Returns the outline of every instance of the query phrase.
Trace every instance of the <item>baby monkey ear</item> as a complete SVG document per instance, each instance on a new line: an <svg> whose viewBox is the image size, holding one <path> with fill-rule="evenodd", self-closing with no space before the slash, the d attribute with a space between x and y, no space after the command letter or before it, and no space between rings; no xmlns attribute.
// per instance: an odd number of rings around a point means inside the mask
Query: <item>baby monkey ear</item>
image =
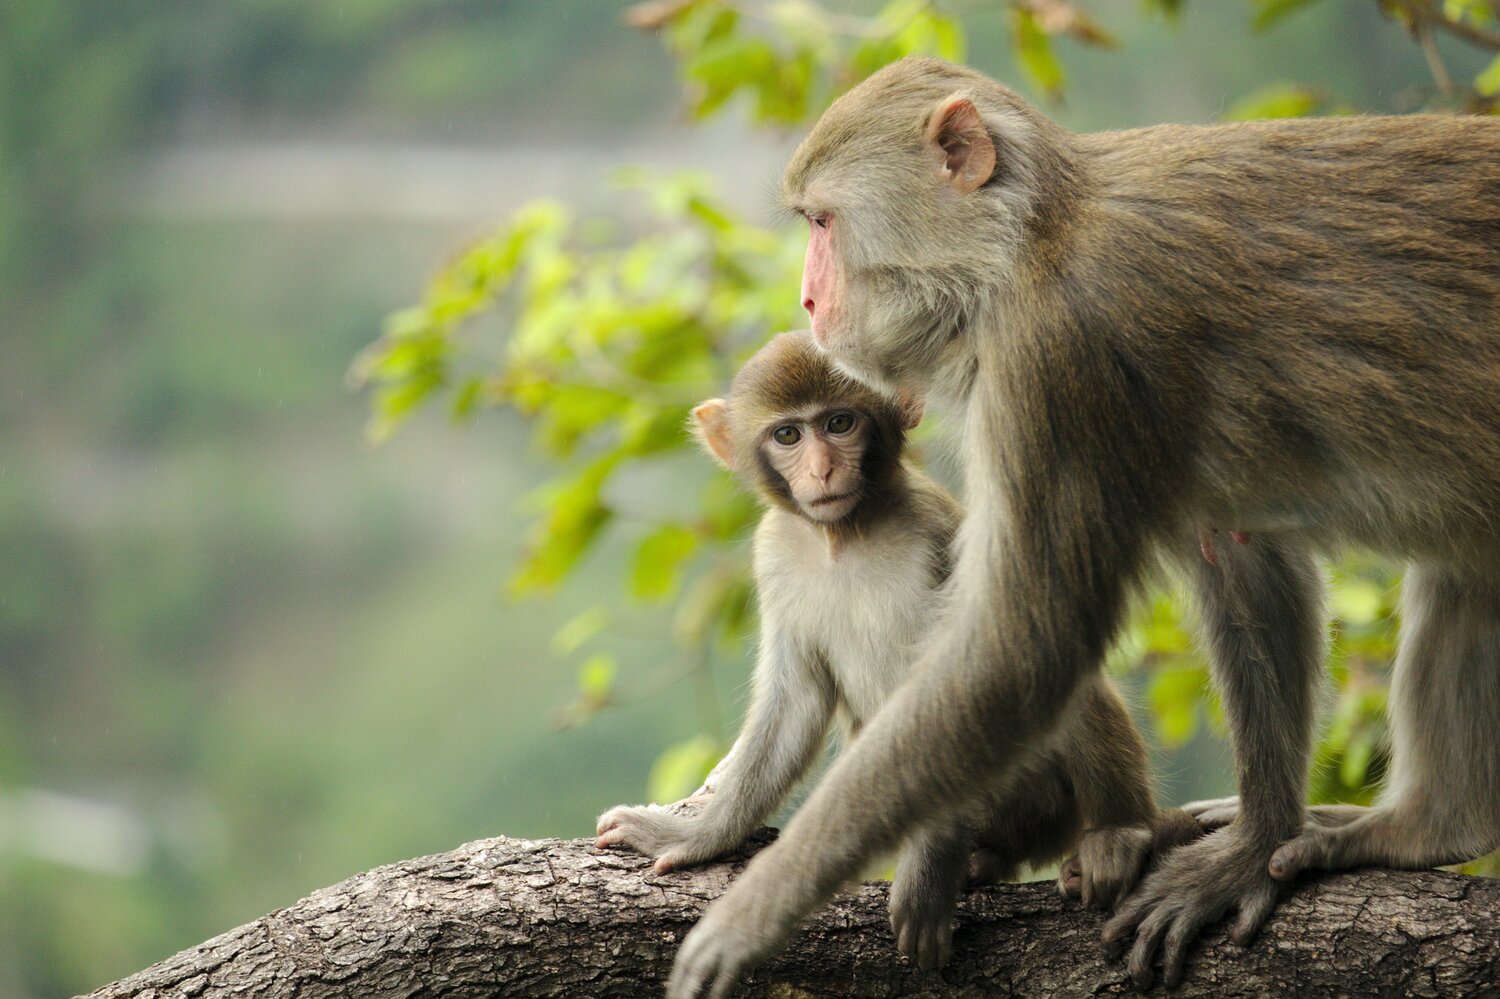
<svg viewBox="0 0 1500 999"><path fill-rule="evenodd" d="M728 406L725 400L716 398L703 402L692 410L693 432L703 446L727 468L733 469L734 453L728 420Z"/></svg>
<svg viewBox="0 0 1500 999"><path fill-rule="evenodd" d="M996 152L993 140L976 107L968 97L953 95L940 102L929 117L926 138L938 161L942 179L959 193L968 194L984 185L993 175L996 164Z"/></svg>
<svg viewBox="0 0 1500 999"><path fill-rule="evenodd" d="M896 394L896 400L903 430L909 431L915 429L920 423L923 417L925 407L922 398L912 391L905 389L899 389Z"/></svg>

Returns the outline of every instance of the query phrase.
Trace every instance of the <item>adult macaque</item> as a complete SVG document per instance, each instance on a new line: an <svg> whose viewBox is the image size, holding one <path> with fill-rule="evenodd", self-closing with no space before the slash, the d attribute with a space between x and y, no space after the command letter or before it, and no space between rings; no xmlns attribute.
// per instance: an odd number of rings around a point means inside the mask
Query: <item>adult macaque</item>
<svg viewBox="0 0 1500 999"><path fill-rule="evenodd" d="M901 457L905 432L920 419L920 407L899 404L839 373L804 332L775 337L738 373L728 400L713 399L694 409L698 435L709 450L758 494L767 508L755 535L754 563L762 626L753 702L742 734L716 775L715 788L700 813L690 817L653 807L616 807L598 820L598 847L626 845L656 857L657 872L706 861L735 848L765 820L812 763L836 714L852 736L900 685L937 614L939 588L950 572L950 546L962 515L953 497ZM891 888L891 918L900 951L926 970L948 959L954 903L965 880L1013 878L1019 866L1047 864L1080 847L1058 879L1062 890L1098 907L1111 906L1135 885L1152 848L1154 827L1169 835L1183 828L1157 816L1151 793L1144 747L1115 690L1101 674L1086 680L1053 737L1032 755L1025 770L980 791L949 821L916 830L903 852Z"/></svg>
<svg viewBox="0 0 1500 999"><path fill-rule="evenodd" d="M987 77L937 62L911 59L886 68L835 102L794 155L783 180L785 200L812 223L802 295L818 342L850 372L885 387L938 388L955 399L963 417L968 515L960 531L950 609L913 671L782 833L684 939L670 983L671 996L721 995L873 854L898 842L917 819L947 813L999 775L1024 767L1116 635L1128 594L1158 557L1177 565L1191 586L1234 738L1241 800L1230 824L1168 855L1106 926L1106 941L1128 946L1131 977L1148 985L1159 950L1166 981L1179 979L1186 947L1204 925L1232 913L1234 939L1251 938L1299 870L1372 864L1423 867L1481 856L1500 835L1500 331L1500 119L1450 116L1352 117L1070 135ZM1325 629L1314 554L1349 544L1411 559L1403 590L1405 618L1392 695L1392 776L1379 806L1308 815L1303 803ZM1203 528L1239 531L1250 543L1218 545L1213 565L1199 548Z"/></svg>

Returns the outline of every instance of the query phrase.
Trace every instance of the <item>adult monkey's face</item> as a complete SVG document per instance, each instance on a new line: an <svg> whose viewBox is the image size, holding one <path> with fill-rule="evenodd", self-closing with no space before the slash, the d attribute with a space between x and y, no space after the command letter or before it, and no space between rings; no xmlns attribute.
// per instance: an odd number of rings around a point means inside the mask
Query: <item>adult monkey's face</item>
<svg viewBox="0 0 1500 999"><path fill-rule="evenodd" d="M795 152L782 181L786 207L805 218L810 229L800 296L817 343L851 374L889 389L900 385L922 389L960 344L956 344L1010 268L1031 198L1026 190L1029 171L999 162L1002 152L1021 157L1033 130L1034 114L1009 91L971 71L928 60L906 60L882 70L834 103Z"/></svg>

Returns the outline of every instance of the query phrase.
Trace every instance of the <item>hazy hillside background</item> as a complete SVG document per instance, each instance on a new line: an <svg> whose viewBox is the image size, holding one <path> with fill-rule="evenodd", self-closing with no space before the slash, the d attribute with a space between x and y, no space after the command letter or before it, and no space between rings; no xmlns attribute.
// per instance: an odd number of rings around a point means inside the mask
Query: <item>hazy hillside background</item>
<svg viewBox="0 0 1500 999"><path fill-rule="evenodd" d="M494 414L463 430L429 414L377 450L363 443L366 402L345 387L348 364L450 251L528 198L549 193L590 208L618 206L604 180L620 164L707 170L750 218L770 220L768 192L792 139L723 124L696 131L681 123L672 65L656 41L619 25L619 3L349 0L213 4L11 0L0 8L0 768L0 995L29 999L83 992L359 870L487 835L579 836L606 805L642 798L648 767L664 745L697 731L693 691L673 680L661 611L632 607L612 548L552 602L513 604L501 596L529 492L543 472L521 425ZM1269 80L1294 79L1361 106L1409 111L1428 82L1419 52L1369 4L1322 4L1257 36L1241 3L1196 3L1177 27L1143 17L1133 2L1086 4L1120 37L1119 52L1068 50L1069 104L1050 110L1074 129L1209 119ZM551 721L576 684L547 649L554 628L581 607L599 602L623 612L608 637L621 661L623 706L562 732ZM1177 801L1226 789L1222 745L1204 736L1160 765L1165 796ZM999 24L971 35L972 63L1013 80ZM727 735L740 703L745 660L732 657L715 678Z"/></svg>

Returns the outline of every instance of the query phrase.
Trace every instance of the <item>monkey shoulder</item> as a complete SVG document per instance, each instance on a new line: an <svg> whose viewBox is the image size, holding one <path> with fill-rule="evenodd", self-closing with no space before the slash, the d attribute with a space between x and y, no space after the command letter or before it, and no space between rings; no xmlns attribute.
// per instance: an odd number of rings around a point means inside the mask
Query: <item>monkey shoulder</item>
<svg viewBox="0 0 1500 999"><path fill-rule="evenodd" d="M916 528L930 548L941 550L944 563L964 516L963 507L954 495L919 469L908 464L906 471L909 489L904 499L906 509L904 521Z"/></svg>

